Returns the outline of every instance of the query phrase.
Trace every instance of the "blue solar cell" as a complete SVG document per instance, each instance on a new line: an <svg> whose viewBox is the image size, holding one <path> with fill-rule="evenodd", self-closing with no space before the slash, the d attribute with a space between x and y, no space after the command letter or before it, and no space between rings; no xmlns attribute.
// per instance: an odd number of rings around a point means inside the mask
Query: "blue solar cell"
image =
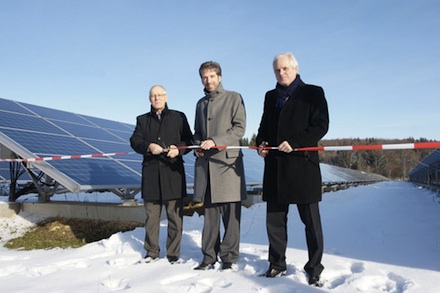
<svg viewBox="0 0 440 293"><path fill-rule="evenodd" d="M31 114L29 111L25 109L16 102L13 101L0 98L0 109L3 110L18 113L27 114Z"/></svg>
<svg viewBox="0 0 440 293"><path fill-rule="evenodd" d="M70 134L76 137L81 138L92 138L97 140L114 141L123 141L122 139L112 134L101 128L97 128L93 126L89 126L64 122L60 121L53 121L53 123L66 131Z"/></svg>
<svg viewBox="0 0 440 293"><path fill-rule="evenodd" d="M103 153L126 152L134 152L133 150L127 142L116 142L101 141L89 139L84 139L83 141L88 144L92 146L98 150ZM137 155L136 158L139 156L140 158L141 156Z"/></svg>
<svg viewBox="0 0 440 293"><path fill-rule="evenodd" d="M6 180L10 180L10 176L9 163L2 163L4 162L0 163L0 182Z"/></svg>
<svg viewBox="0 0 440 293"><path fill-rule="evenodd" d="M0 111L0 117L1 115L0 124L0 128L9 128L25 130L57 134L67 134L61 130L42 118L14 113L4 112Z"/></svg>
<svg viewBox="0 0 440 293"><path fill-rule="evenodd" d="M74 159L66 161L63 160L59 161L51 161L50 164L58 170L69 175L69 177L77 182L81 185L92 185L96 187L100 186L104 187L119 186L140 186L140 176L114 160L106 158L95 158L93 159Z"/></svg>
<svg viewBox="0 0 440 293"><path fill-rule="evenodd" d="M97 152L96 150L87 145L75 138L66 136L62 136L17 130L0 129L0 131L31 152L43 156L66 155L92 154Z"/></svg>
<svg viewBox="0 0 440 293"><path fill-rule="evenodd" d="M125 131L131 131L131 133L134 129L134 125L128 126L128 124L123 123L115 121L98 118L84 115L80 115L80 116L94 124L98 126L103 128L116 130Z"/></svg>
<svg viewBox="0 0 440 293"><path fill-rule="evenodd" d="M120 131L111 129L107 129L105 130L111 133L121 139L122 141L127 142L128 142L130 138L133 133L133 130L127 131Z"/></svg>
<svg viewBox="0 0 440 293"><path fill-rule="evenodd" d="M136 161L132 160L118 160L119 162L123 164L129 168L130 168L140 175L141 175L142 171L142 159ZM141 183L140 179L142 179L139 176L139 187Z"/></svg>
<svg viewBox="0 0 440 293"><path fill-rule="evenodd" d="M10 175L9 162L0 162L0 179L0 183L2 183L1 181L9 181L10 179ZM21 181L29 181L31 180L27 172L26 172L22 174L19 179Z"/></svg>
<svg viewBox="0 0 440 293"><path fill-rule="evenodd" d="M46 118L47 119L53 119L63 121L71 122L80 124L91 125L90 123L82 118L78 115L73 113L44 107L34 105L25 103L19 103L28 109L42 117Z"/></svg>

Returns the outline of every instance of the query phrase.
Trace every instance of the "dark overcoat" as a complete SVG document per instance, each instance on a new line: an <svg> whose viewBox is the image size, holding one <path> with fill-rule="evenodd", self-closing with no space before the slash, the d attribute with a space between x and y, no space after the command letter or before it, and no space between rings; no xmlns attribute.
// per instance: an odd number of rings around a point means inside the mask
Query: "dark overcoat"
<svg viewBox="0 0 440 293"><path fill-rule="evenodd" d="M271 146L278 146L281 142L286 141L294 148L317 146L318 142L328 132L329 120L328 109L323 89L317 86L307 85L301 81L282 109L275 107L278 93L275 89L266 93L264 105L264 109L257 136L257 145L265 141ZM318 152L295 152L287 153L271 150L265 158L265 163L263 185L263 200L281 203L304 204L320 202L322 198L322 179L320 170Z"/></svg>
<svg viewBox="0 0 440 293"><path fill-rule="evenodd" d="M148 113L138 116L135 129L130 139L131 147L138 153L143 155L142 172L142 196L145 201L167 200L178 199L186 196L186 184L183 159L182 155L188 151L183 149L179 151L179 156L172 158L167 157L165 153L158 155L153 155L148 150L149 143L155 143L165 148L171 145L182 146L190 145L192 141L192 133L186 117L184 113L173 110L169 110L167 106L161 113L160 121L153 110Z"/></svg>

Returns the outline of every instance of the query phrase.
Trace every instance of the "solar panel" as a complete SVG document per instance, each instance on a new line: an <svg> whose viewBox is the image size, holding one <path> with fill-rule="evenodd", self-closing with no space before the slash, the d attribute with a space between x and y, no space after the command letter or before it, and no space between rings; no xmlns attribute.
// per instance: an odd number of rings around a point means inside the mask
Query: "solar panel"
<svg viewBox="0 0 440 293"><path fill-rule="evenodd" d="M116 189L121 188L132 190L139 190L141 184L142 156L136 153L131 149L129 141L135 126L130 124L62 111L0 98L0 144L23 158L101 154L120 152L130 152L128 155L105 157L61 160L27 163L31 169L40 170L55 180L71 192L75 192L102 189ZM246 185L251 186L261 186L263 177L264 161L255 150L243 149ZM324 183L363 180L370 180L372 175L352 170L321 164ZM194 184L194 168L195 158L192 151L184 156L187 187L191 189ZM10 180L8 163L0 161L0 181ZM25 174L20 179L30 180L29 176Z"/></svg>
<svg viewBox="0 0 440 293"><path fill-rule="evenodd" d="M0 137L1 143L18 155L23 158L100 154L118 152L133 152L128 141L135 126L123 123L72 113L4 99L0 99ZM31 167L42 171L73 192L83 191L92 189L115 188L128 188L135 189L140 187L141 169L142 156L134 153L126 156L121 156L39 162L32 163ZM7 163L1 163L1 170L8 170ZM6 172L1 172L0 176L9 179Z"/></svg>

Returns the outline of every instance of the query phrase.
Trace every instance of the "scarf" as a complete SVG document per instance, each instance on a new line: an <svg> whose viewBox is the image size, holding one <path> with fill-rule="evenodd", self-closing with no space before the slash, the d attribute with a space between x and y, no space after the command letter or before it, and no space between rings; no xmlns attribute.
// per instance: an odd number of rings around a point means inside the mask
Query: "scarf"
<svg viewBox="0 0 440 293"><path fill-rule="evenodd" d="M283 86L278 83L277 82L276 89L276 90L278 94L276 102L276 108L277 108L281 109L292 94L297 87L300 82L300 77L301 76L297 75L294 81L288 86Z"/></svg>

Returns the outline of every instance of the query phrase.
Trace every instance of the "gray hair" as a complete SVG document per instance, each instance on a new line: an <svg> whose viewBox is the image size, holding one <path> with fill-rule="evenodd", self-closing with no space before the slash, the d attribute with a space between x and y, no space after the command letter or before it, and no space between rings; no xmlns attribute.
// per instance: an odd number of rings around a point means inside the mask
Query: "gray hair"
<svg viewBox="0 0 440 293"><path fill-rule="evenodd" d="M280 58L285 56L288 57L290 64L293 68L296 67L300 68L298 62L296 58L293 54L294 53L288 52L284 52L286 53L280 53L275 56L273 62L273 67L275 67L275 65Z"/></svg>
<svg viewBox="0 0 440 293"><path fill-rule="evenodd" d="M158 87L162 88L165 93L166 93L166 91L165 87L159 84L155 84L157 85L153 85L150 89L149 92L151 92L153 88Z"/></svg>

